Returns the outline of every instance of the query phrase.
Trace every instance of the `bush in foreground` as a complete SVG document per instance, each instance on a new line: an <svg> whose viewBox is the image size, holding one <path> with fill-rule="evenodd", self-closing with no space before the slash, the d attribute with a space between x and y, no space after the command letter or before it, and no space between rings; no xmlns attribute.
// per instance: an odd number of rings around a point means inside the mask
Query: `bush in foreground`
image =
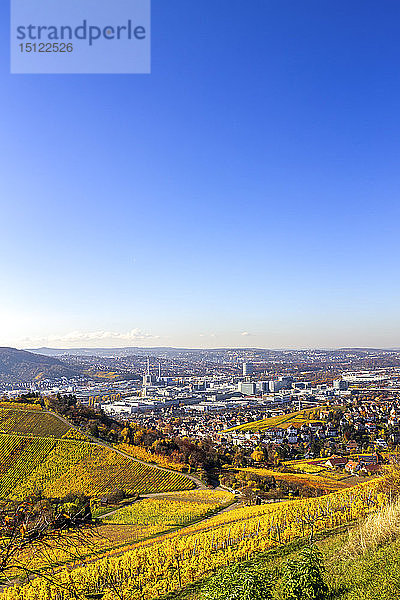
<svg viewBox="0 0 400 600"><path fill-rule="evenodd" d="M305 548L298 554L297 558L287 561L283 571L282 583L284 600L326 600L329 596L329 591L328 587L323 580L323 576L322 554L315 546Z"/></svg>
<svg viewBox="0 0 400 600"><path fill-rule="evenodd" d="M271 590L272 587L268 575L259 571L256 567L237 564L226 569L221 573L209 581L202 590L202 600L268 600L272 599Z"/></svg>

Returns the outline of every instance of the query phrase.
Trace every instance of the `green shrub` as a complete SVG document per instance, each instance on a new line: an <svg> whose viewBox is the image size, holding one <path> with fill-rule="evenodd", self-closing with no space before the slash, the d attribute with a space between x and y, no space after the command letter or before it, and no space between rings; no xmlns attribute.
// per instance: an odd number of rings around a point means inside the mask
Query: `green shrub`
<svg viewBox="0 0 400 600"><path fill-rule="evenodd" d="M327 600L329 596L329 591L328 587L323 580L323 576L322 554L316 547L307 547L302 550L295 559L288 560L283 570L282 584L283 588L283 598L286 600Z"/></svg>
<svg viewBox="0 0 400 600"><path fill-rule="evenodd" d="M238 564L227 568L221 573L209 580L202 589L201 596L203 600L269 600L272 598L271 593L271 583L268 575L253 566L245 566Z"/></svg>

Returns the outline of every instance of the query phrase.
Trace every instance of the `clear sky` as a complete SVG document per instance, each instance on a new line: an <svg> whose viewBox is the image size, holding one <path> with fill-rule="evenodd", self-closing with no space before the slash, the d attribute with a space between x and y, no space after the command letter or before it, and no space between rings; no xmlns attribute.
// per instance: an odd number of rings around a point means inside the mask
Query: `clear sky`
<svg viewBox="0 0 400 600"><path fill-rule="evenodd" d="M124 345L213 347L232 346L285 347L400 346L399 210L400 187L400 3L396 0L152 0L152 75L9 75L8 8L0 4L0 192L1 214L0 292L0 345L61 347Z"/></svg>

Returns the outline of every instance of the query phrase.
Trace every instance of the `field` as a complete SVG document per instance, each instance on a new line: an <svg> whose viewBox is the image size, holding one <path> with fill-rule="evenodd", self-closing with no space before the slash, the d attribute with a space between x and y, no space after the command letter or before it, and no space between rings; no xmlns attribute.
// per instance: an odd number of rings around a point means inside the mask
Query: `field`
<svg viewBox="0 0 400 600"><path fill-rule="evenodd" d="M149 498L120 509L104 520L108 523L127 524L135 524L142 527L156 527L158 531L165 531L172 528L186 525L194 520L208 516L212 514L223 505L233 501L234 496L227 491L198 491L162 496L158 498Z"/></svg>
<svg viewBox="0 0 400 600"><path fill-rule="evenodd" d="M2 434L0 438L0 453L2 460L0 467L0 497L21 498L40 491L47 497L61 497L70 492L83 493L92 497L104 494L116 489L122 489L128 493L149 493L190 489L194 487L193 481L178 473L160 470L150 466L141 464L106 447L81 440L44 438Z"/></svg>
<svg viewBox="0 0 400 600"><path fill-rule="evenodd" d="M62 590L38 578L27 586L6 589L1 596L1 600L25 600L55 598L62 600L70 600L79 592L82 596L97 594L105 600L152 600L177 591L216 569L241 560L248 560L260 553L281 545L291 543L302 538L352 522L357 518L364 517L387 503L388 498L378 490L376 482L371 482L349 489L339 491L320 498L307 499L275 504L243 508L220 514L182 530L134 545L123 553L113 554L87 565L59 573L60 581L66 586Z"/></svg>
<svg viewBox="0 0 400 600"><path fill-rule="evenodd" d="M325 470L319 474L287 473L261 468L245 468L236 470L251 473L264 477L274 477L276 481L283 481L288 483L301 484L305 485L308 487L322 490L328 492L334 491L353 486L354 482L352 478L350 484L348 481L349 478L342 475L340 477L334 472Z"/></svg>
<svg viewBox="0 0 400 600"><path fill-rule="evenodd" d="M337 600L400 600L400 538L383 543L377 550L373 549L365 552L360 551L354 556L349 556L346 550L357 529L344 530L340 528L331 532L322 533L318 536L317 545L322 554L325 570L324 579L328 584L332 593L329 598ZM282 585L281 587L283 570L288 560L298 559L298 551L303 548L305 544L300 541L276 548L261 554L246 564L273 581L272 600L283 600ZM173 600L197 600L203 596L202 592L206 586L206 581L199 581L193 585L184 589L181 593L174 594Z"/></svg>
<svg viewBox="0 0 400 600"><path fill-rule="evenodd" d="M303 460L285 461L283 465L295 471L300 474L315 475L331 480L343 481L349 478L349 474L344 473L343 468L337 469L337 470L324 466L328 459L329 458L325 457L324 458L316 459Z"/></svg>
<svg viewBox="0 0 400 600"><path fill-rule="evenodd" d="M230 492L202 490L169 494L155 498L148 498L134 502L131 506L116 510L108 517L102 517L103 524L88 532L84 544L81 537L68 534L63 538L68 540L68 544L63 543L61 539L56 537L53 543L47 546L45 556L39 552L37 548L25 551L19 558L20 562L36 569L43 569L43 564L50 562L58 565L76 563L88 558L97 559L106 554L119 553L123 548L168 532L195 522L214 514L234 501L234 497Z"/></svg>
<svg viewBox="0 0 400 600"><path fill-rule="evenodd" d="M12 407L13 408L0 408L0 498L9 498L20 499L30 494L41 492L47 497L61 497L71 492L97 497L118 489L123 490L129 494L141 494L193 489L195 485L191 480L179 473L157 469L149 465L144 465L108 447L90 442L86 436L70 426L53 414L41 410Z"/></svg>
<svg viewBox="0 0 400 600"><path fill-rule="evenodd" d="M61 438L66 434L70 427L54 415L37 409L0 408L0 433L24 434L32 436Z"/></svg>
<svg viewBox="0 0 400 600"><path fill-rule="evenodd" d="M277 428L286 429L290 426L302 427L300 425L321 421L321 419L314 419L310 417L316 411L324 407L316 407L311 409L307 409L293 413L276 416L261 420L243 424L227 430L228 432L237 431L248 431L255 432L264 431L270 428Z"/></svg>
<svg viewBox="0 0 400 600"><path fill-rule="evenodd" d="M284 465L301 473L307 473L314 474L323 472L328 470L324 465L329 458L324 457L326 458L312 459L298 460L284 461ZM328 471L334 475L334 472L331 470Z"/></svg>
<svg viewBox="0 0 400 600"><path fill-rule="evenodd" d="M89 370L84 370L84 373L89 376L92 377L103 379L107 379L112 380L118 378L119 374L119 373L112 371L100 371L93 369L87 369Z"/></svg>

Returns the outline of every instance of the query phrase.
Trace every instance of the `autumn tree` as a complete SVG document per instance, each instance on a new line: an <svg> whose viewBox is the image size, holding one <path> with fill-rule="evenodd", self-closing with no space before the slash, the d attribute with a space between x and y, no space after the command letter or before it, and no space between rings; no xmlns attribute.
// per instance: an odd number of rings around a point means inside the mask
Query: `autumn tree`
<svg viewBox="0 0 400 600"><path fill-rule="evenodd" d="M39 497L30 497L22 502L17 503L6 501L2 505L0 513L0 585L7 585L17 577L28 579L35 577L42 577L48 581L57 584L58 554L62 552L66 560L73 562L81 560L93 541L93 547L96 547L95 541L98 537L91 515L89 499L82 496L71 496L57 502Z"/></svg>

